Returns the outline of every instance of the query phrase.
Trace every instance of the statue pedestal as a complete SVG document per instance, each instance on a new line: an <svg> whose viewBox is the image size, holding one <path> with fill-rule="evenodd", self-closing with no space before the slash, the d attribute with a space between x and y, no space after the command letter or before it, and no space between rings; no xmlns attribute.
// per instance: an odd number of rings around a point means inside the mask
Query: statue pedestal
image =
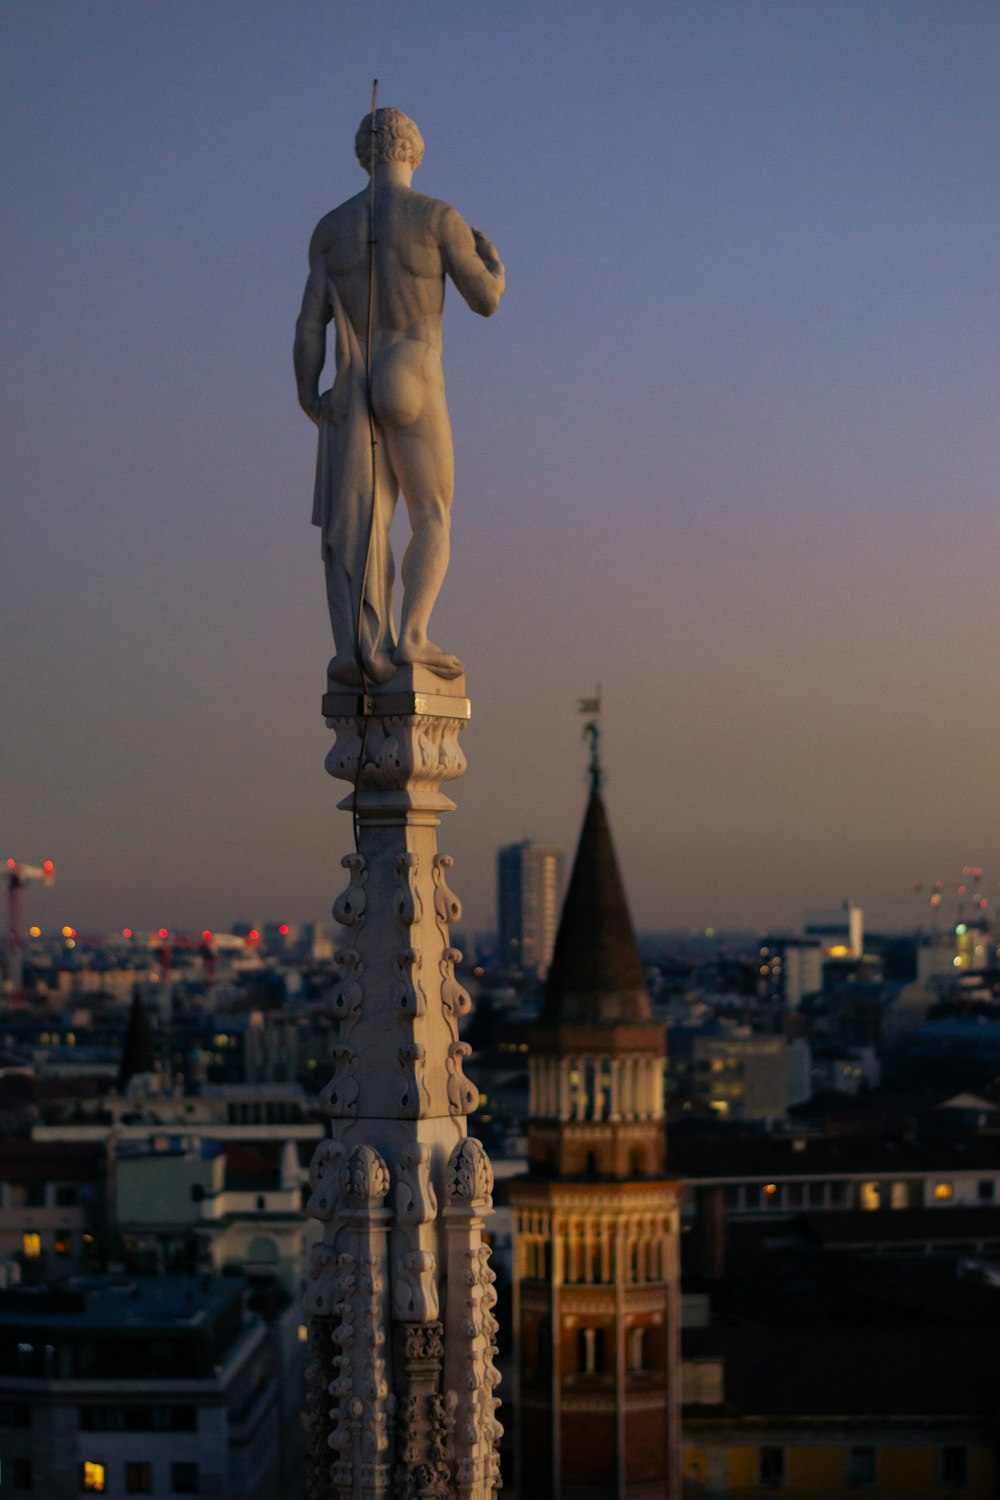
<svg viewBox="0 0 1000 1500"><path fill-rule="evenodd" d="M437 850L439 816L455 806L440 788L467 768L458 739L471 713L463 679L447 684L424 668L410 667L367 695L347 688L324 695L323 714L337 735L325 768L351 788L339 806L352 813L358 849L342 859L349 881L332 908L347 935L335 958L339 973L330 1004L339 1025L332 1076L319 1096L331 1129L312 1159L309 1211L325 1225L315 1252L306 1306L314 1321L310 1448L315 1488L315 1500L377 1500L398 1496L490 1500L499 1486L493 1277L482 1235L483 1214L491 1208L492 1172L481 1144L467 1136L466 1119L479 1103L478 1091L463 1074L470 1048L459 1036L459 1022L472 1005L454 970L462 954L451 945L449 928L461 915L461 904L449 886L451 859ZM327 1417L322 1390L332 1399Z"/></svg>

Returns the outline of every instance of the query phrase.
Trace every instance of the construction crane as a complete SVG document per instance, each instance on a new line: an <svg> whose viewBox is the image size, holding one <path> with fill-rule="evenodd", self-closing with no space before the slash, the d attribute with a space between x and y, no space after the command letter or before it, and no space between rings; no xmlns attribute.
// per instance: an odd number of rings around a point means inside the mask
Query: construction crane
<svg viewBox="0 0 1000 1500"><path fill-rule="evenodd" d="M6 875L8 895L7 976L11 1003L18 1003L22 1000L23 978L23 935L21 927L22 892L25 885L36 881L51 886L55 877L55 868L52 860L46 860L41 867L26 864L9 857L6 862Z"/></svg>

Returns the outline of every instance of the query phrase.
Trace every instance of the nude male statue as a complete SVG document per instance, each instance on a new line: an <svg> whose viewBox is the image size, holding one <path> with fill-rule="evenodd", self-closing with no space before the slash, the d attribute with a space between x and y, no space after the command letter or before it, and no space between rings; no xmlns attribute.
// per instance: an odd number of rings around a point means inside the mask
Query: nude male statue
<svg viewBox="0 0 1000 1500"><path fill-rule="evenodd" d="M425 149L417 126L398 109L381 108L375 118L374 282L370 395L374 426L374 479L365 360L369 287L370 194L367 189L328 213L315 229L309 248L309 275L296 328L294 359L300 404L320 430L313 522L321 527L329 609L336 651L328 672L332 682L356 686L387 681L401 664L422 664L449 680L462 674L463 662L428 639L428 622L448 565L454 476L453 446L443 380L441 323L446 274L473 311L488 317L496 310L505 287L505 273L494 244L445 203L414 192L411 179ZM401 489L413 533L402 562L403 599L397 644L391 606L393 566L387 533ZM332 320L336 335L336 374L332 388L320 396L318 383L326 358L326 329ZM367 115L355 136L356 155L367 171L370 162L372 117Z"/></svg>

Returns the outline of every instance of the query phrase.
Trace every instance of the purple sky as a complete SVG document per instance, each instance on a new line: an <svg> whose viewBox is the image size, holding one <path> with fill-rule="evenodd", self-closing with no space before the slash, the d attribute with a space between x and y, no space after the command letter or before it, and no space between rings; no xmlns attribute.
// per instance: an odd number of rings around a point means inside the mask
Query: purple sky
<svg viewBox="0 0 1000 1500"><path fill-rule="evenodd" d="M1000 635L997 401L1000 6L976 0L653 0L649 3L369 3L7 0L0 17L3 66L5 393L0 685L3 719L0 855L57 861L58 886L29 896L31 921L189 927L326 916L351 832L321 763L330 739L318 711L330 647L311 503L314 432L296 406L289 351L312 225L364 183L351 144L377 73L381 99L414 115L428 145L416 186L450 201L497 239L510 287L496 318L483 323L452 292L446 312L446 368L459 464L452 564L433 634L467 660L474 718L464 741L471 764L442 837L472 924L492 923L495 846L525 836L574 845L586 790L575 698L604 683L609 806L636 919L642 927L797 924L803 910L853 897L885 924L916 920L909 884L983 864L1000 898L997 647Z"/></svg>

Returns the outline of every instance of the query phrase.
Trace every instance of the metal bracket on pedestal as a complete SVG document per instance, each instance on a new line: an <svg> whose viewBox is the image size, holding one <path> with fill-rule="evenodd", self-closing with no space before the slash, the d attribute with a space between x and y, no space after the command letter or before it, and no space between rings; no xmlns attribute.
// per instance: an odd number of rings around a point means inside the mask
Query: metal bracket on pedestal
<svg viewBox="0 0 1000 1500"><path fill-rule="evenodd" d="M326 693L322 700L322 713L326 719L344 718L391 717L418 715L469 720L471 716L471 706L469 698L432 693L405 691L382 694Z"/></svg>

